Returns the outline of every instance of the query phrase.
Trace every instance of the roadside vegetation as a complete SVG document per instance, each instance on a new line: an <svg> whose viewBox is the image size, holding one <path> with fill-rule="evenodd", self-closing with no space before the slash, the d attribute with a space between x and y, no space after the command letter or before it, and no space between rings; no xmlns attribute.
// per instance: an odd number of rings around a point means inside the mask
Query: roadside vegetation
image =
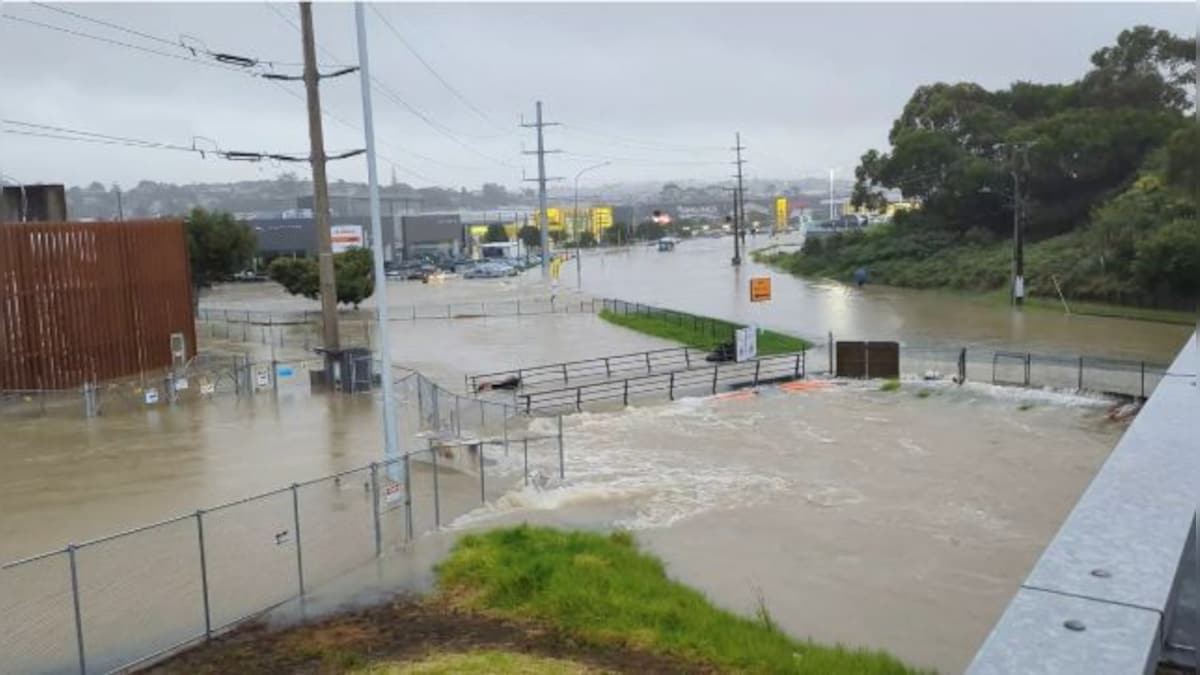
<svg viewBox="0 0 1200 675"><path fill-rule="evenodd" d="M296 672L371 675L558 675L687 673L701 675L720 673L897 675L918 672L883 652L823 645L790 637L779 629L769 613L769 598L761 598L755 617L741 617L713 606L701 593L668 578L661 561L638 550L630 533L603 534L521 526L463 537L437 569L437 591L427 599L400 599L279 630L264 622L250 624L149 668L149 672L200 675Z"/></svg>
<svg viewBox="0 0 1200 675"><path fill-rule="evenodd" d="M579 640L599 646L632 646L716 666L722 671L776 673L913 673L893 657L880 652L821 645L791 638L776 628L765 607L757 620L740 617L713 606L702 594L668 578L661 561L639 551L628 533L619 532L607 535L522 526L462 538L450 558L437 567L440 589L459 607L506 617L548 622L560 627Z"/></svg>
<svg viewBox="0 0 1200 675"><path fill-rule="evenodd" d="M867 231L809 239L800 253L766 253L759 258L796 274L848 280L858 267L867 270L870 282L898 286L986 291L1009 288L1014 212L1019 205L1025 236L1026 294L1057 301L1059 287L1067 300L1187 311L1200 289L1200 169L1200 130L1189 117L1188 87L1194 75L1194 41L1143 25L1121 32L1115 43L1092 54L1091 67L1079 80L1065 84L1016 83L1006 89L988 90L975 83L936 83L918 87L891 127L888 152L870 150L860 158L852 204L876 209L897 192L921 204L918 210L897 213L891 225ZM1019 201L1014 194L1013 173L1020 177Z"/></svg>
<svg viewBox="0 0 1200 675"><path fill-rule="evenodd" d="M734 323L703 317L694 317L684 314L635 314L627 315L608 310L601 310L600 317L605 321L649 335L673 341L696 349L713 350L732 341L734 331L742 326ZM810 347L810 343L804 339L768 330L760 330L758 337L758 355L764 356L802 351Z"/></svg>

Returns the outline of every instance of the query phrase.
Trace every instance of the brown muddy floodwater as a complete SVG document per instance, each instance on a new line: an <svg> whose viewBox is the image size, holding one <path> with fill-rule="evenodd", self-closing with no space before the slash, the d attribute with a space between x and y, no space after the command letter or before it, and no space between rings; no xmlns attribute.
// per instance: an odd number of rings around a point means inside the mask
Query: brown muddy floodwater
<svg viewBox="0 0 1200 675"><path fill-rule="evenodd" d="M522 521L596 528L628 527L682 579L731 609L749 613L761 595L779 624L796 636L888 649L912 663L954 672L963 668L1027 570L1122 432L1103 415L1110 402L1062 394L966 384L907 382L899 393L880 392L877 383L838 384L796 393L765 387L756 396L691 398L566 417L567 479L561 483L542 462L533 486L523 487L515 456L500 459L486 495L494 504L479 508L474 480L443 477L450 529L403 554L390 555L368 575L398 583L429 584L429 564L460 531ZM327 396L306 391L212 400L85 420L65 415L0 419L0 560L12 559L380 460L382 456L378 396ZM987 307L932 294L819 285L775 274L775 301L751 307L743 283L756 267L730 270L723 240L685 243L673 255L640 250L584 256L585 291L759 323L806 334L952 344L966 341L1167 361L1187 332L1182 327ZM391 348L398 365L418 370L459 391L465 374L656 348L665 343L609 325L590 314L394 322ZM132 562L115 548L88 552L91 616L84 616L97 644L116 648L134 639L149 620L166 627L184 609L153 597L135 620L106 615L102 597L138 593L138 587L106 587L95 571L144 564L148 574L192 565L193 533L179 532L179 554L146 550ZM252 546L215 551L211 564L243 575L221 589L221 619L237 618L231 607L252 611L255 596L286 597L291 559L255 540ZM547 298L533 272L515 280L449 280L441 284L389 283L392 305ZM257 310L313 308L312 302L285 297L270 283L218 289L204 304ZM369 506L342 547L334 524L307 536L331 536L328 560L314 553L312 566L369 554ZM363 508L362 475L309 502L356 515ZM70 615L39 616L40 632L70 647ZM20 627L6 636L0 619L0 664L8 648L39 664ZM271 357L266 345L214 341L208 346L249 351L262 361ZM367 582L351 579L323 599L331 607ZM413 469L413 498L430 492L429 472ZM30 580L0 577L0 590L29 586ZM212 525L235 533L238 519L231 513ZM71 659L70 648L47 661L51 672ZM433 525L428 511L415 513L418 532ZM293 346L276 350L278 358L308 356ZM549 420L533 422L534 433L552 433ZM291 513L281 500L269 524ZM174 640L195 633L192 624L170 634Z"/></svg>

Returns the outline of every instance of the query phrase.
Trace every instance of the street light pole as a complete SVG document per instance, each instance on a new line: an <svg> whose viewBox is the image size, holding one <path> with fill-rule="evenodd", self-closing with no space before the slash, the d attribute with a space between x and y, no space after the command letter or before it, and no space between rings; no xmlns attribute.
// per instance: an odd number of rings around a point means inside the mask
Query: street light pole
<svg viewBox="0 0 1200 675"><path fill-rule="evenodd" d="M387 280L384 268L384 241L382 229L376 157L367 38L363 2L355 2L355 15L367 162L369 194L369 208L374 268L378 339L382 373L383 407L382 413L385 448L385 459L389 462L387 471L390 478L395 481L403 480L405 467L399 462L400 455L391 365L387 287Z"/></svg>
<svg viewBox="0 0 1200 675"><path fill-rule="evenodd" d="M576 174L574 182L574 195L573 222L575 229L574 235L576 240L577 282L577 288L582 290L581 251L581 238L578 229L579 180L582 175L589 171L610 165L612 162L606 161L583 169Z"/></svg>

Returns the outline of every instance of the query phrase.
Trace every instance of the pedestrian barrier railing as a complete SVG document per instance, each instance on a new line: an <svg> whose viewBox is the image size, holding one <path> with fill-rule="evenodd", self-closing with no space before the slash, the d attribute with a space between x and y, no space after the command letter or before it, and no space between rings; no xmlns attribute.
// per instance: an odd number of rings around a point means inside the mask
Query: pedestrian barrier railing
<svg viewBox="0 0 1200 675"><path fill-rule="evenodd" d="M707 352L687 347L674 347L533 366L466 376L464 382L468 392L478 391L481 385L503 382L514 378L519 381L518 391L561 387L580 381L606 380L616 377L627 377L634 374L651 374L685 369L704 362Z"/></svg>
<svg viewBox="0 0 1200 675"><path fill-rule="evenodd" d="M571 410L580 411L588 403L618 401L627 406L631 401L653 397L666 397L673 401L678 395L712 394L727 389L800 379L806 377L804 352L764 357L748 361L720 363L661 374L644 375L523 394L518 399L522 409L526 414L535 415L553 414Z"/></svg>
<svg viewBox="0 0 1200 675"><path fill-rule="evenodd" d="M1171 367L1164 372L1149 399L1072 510L976 654L967 672L973 675L1085 673L1097 675L1156 672L1162 662L1191 669L1200 666L1200 559L1197 555L1198 534L1196 477L1200 475L1200 448L1191 421L1200 407L1200 390L1196 386L1199 357L1195 337L1184 346ZM1020 359L1020 368L1028 372L1035 358ZM1129 362L1117 362L1113 370L1127 371Z"/></svg>
<svg viewBox="0 0 1200 675"><path fill-rule="evenodd" d="M600 308L595 299L559 298L525 298L512 300L464 301L440 304L404 305L389 305L389 321L404 321L467 318L528 316L547 314L564 314L595 313ZM291 326L315 324L321 320L321 310L252 310L208 306L197 309L196 317L198 321L251 326ZM370 310L352 310L344 309L339 311L340 321L366 320L374 315Z"/></svg>
<svg viewBox="0 0 1200 675"><path fill-rule="evenodd" d="M146 663L205 639L311 591L523 484L540 484L566 475L561 417L554 435L530 431L531 419L517 415L511 406L457 396L414 372L396 381L406 445L401 455L252 496L0 565L0 671L104 673Z"/></svg>

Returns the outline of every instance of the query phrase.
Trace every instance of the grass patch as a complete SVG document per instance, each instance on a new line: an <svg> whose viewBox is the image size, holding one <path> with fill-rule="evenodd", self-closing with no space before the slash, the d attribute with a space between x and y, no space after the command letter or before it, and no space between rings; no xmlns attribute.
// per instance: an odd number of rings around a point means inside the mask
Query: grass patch
<svg viewBox="0 0 1200 675"><path fill-rule="evenodd" d="M900 381L896 379L887 379L880 386L880 391L889 392L898 391L901 387Z"/></svg>
<svg viewBox="0 0 1200 675"><path fill-rule="evenodd" d="M1029 402L1023 402L1019 404L1018 409L1020 411L1027 411L1032 409L1036 407L1035 403Z"/></svg>
<svg viewBox="0 0 1200 675"><path fill-rule="evenodd" d="M917 390L916 395L917 397L922 399L929 398L932 394L932 390L925 388Z"/></svg>
<svg viewBox="0 0 1200 675"><path fill-rule="evenodd" d="M822 645L793 639L776 630L766 614L757 620L736 616L713 606L701 593L669 579L660 560L639 552L629 533L600 534L521 526L461 538L449 558L437 567L440 592L463 608L509 617L550 623L580 640L605 647L632 646L738 672L775 673L851 673L872 674L913 672L896 659L881 652Z"/></svg>
<svg viewBox="0 0 1200 675"><path fill-rule="evenodd" d="M492 650L481 650L472 652L436 654L419 661L407 663L385 662L350 671L354 675L586 675L605 672L572 661L526 654Z"/></svg>
<svg viewBox="0 0 1200 675"><path fill-rule="evenodd" d="M679 313L651 314L624 314L602 309L599 315L602 320L649 335L673 341L694 348L712 350L733 340L734 331L742 326L734 323ZM764 356L802 351L810 347L810 343L804 339L768 330L760 330L758 337L758 355Z"/></svg>

